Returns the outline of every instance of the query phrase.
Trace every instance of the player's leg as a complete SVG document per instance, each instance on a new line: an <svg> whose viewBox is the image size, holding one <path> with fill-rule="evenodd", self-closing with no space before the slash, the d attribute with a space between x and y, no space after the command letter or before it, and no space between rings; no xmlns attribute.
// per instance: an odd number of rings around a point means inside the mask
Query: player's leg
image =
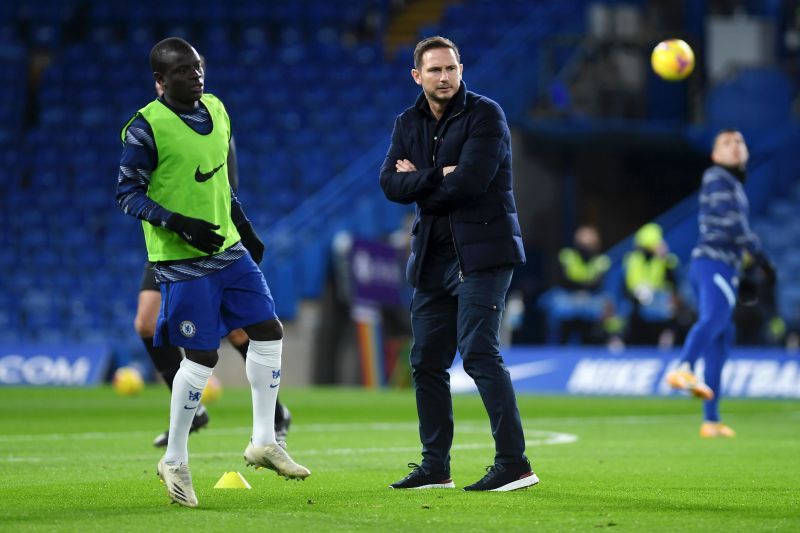
<svg viewBox="0 0 800 533"><path fill-rule="evenodd" d="M735 328L731 322L728 327L718 336L706 352L704 376L706 384L713 390L714 394L713 398L704 402L704 422L701 427L700 435L707 438L716 437L732 437L736 434L731 428L721 423L719 411L719 402L721 398L721 378L724 365L727 359L735 337Z"/></svg>
<svg viewBox="0 0 800 533"><path fill-rule="evenodd" d="M187 355L175 377L171 399L169 439L166 452L158 464L157 471L164 484L171 499L177 503L190 507L197 507L198 501L193 489L192 477L189 468L188 437L192 420L197 409L200 405L200 398L217 359L216 351L198 351L186 349Z"/></svg>
<svg viewBox="0 0 800 533"><path fill-rule="evenodd" d="M291 422L291 412L280 401L279 396L276 401L274 420L275 439L285 448L286 446L286 439ZM228 339L231 344L241 355L246 362L247 353L249 346L249 338L246 332L240 328L232 330L228 335Z"/></svg>
<svg viewBox="0 0 800 533"><path fill-rule="evenodd" d="M674 388L688 391L695 396L706 400L713 398L713 391L706 385L698 381L693 371L694 364L699 357L705 354L715 340L729 324L736 296L732 281L732 270L720 262L701 259L692 261L690 275L698 297L699 316L697 321L692 327L682 348L681 363L678 368L667 375L667 382Z"/></svg>
<svg viewBox="0 0 800 533"><path fill-rule="evenodd" d="M239 352L242 358L246 360L247 351L249 344L249 338L244 329L238 328L229 333L227 337L229 341L236 351Z"/></svg>
<svg viewBox="0 0 800 533"><path fill-rule="evenodd" d="M506 294L512 277L513 267L508 267L470 273L458 287L458 347L464 362L464 369L474 380L488 414L496 450L493 466L481 480L464 488L466 490L491 491L509 491L527 487L538 483L538 477L532 472L530 463L525 455L525 439L515 395L509 372L505 366L500 351L499 335Z"/></svg>
<svg viewBox="0 0 800 533"><path fill-rule="evenodd" d="M200 406L201 395L218 360L217 350L219 346L220 330L219 316L222 276L224 270L196 279L172 283L161 283L163 303L156 330L155 342L156 346L168 344L184 347L186 355L174 377L170 407L170 427L167 448L158 468L159 475L164 482L171 500L191 508L198 504L193 489L189 469L188 436L195 413Z"/></svg>
<svg viewBox="0 0 800 533"><path fill-rule="evenodd" d="M389 486L395 489L455 488L454 483L450 476L450 450L453 438L453 413L448 370L454 360L456 349L456 329L457 303L445 284L449 277L453 286L458 283L458 265L453 261L448 263L434 262L427 263L419 285L414 291L411 306L411 321L413 340L410 357L422 448L422 464L408 463L412 471L404 478Z"/></svg>
<svg viewBox="0 0 800 533"><path fill-rule="evenodd" d="M275 409L280 382L281 370L283 328L279 319L275 318L246 327L250 339L246 362L246 373L251 386L253 402L253 430L252 441L257 446L263 446L276 442L274 428Z"/></svg>
<svg viewBox="0 0 800 533"><path fill-rule="evenodd" d="M139 294L138 305L134 323L135 330L143 342L154 366L162 377L166 385L171 389L174 376L183 358L179 348L171 345L161 346L154 346L153 339L161 303L160 285L155 280L152 264L148 262L145 265Z"/></svg>
<svg viewBox="0 0 800 533"><path fill-rule="evenodd" d="M261 271L247 254L224 271L226 279L222 296L220 316L227 332L242 327L250 339L246 357L246 374L251 386L253 406L253 433L244 455L248 464L270 468L285 477L303 479L311 474L308 469L296 463L276 441L274 426L275 410L281 374L283 328L275 312L274 301Z"/></svg>
<svg viewBox="0 0 800 533"><path fill-rule="evenodd" d="M181 364L174 381L170 413L170 420L169 439L164 461L188 463L188 437L196 410L201 406L200 398L218 360L217 350L198 350L186 348L186 357Z"/></svg>
<svg viewBox="0 0 800 533"><path fill-rule="evenodd" d="M143 342L154 366L171 392L174 378L180 367L183 357L179 348L171 345L155 346L153 339L162 300L159 284L155 279L152 263L147 262L145 266L140 289L138 305L134 325L136 330ZM195 432L207 426L210 418L205 408L201 403L196 412L189 432ZM154 437L153 445L157 447L165 447L168 442L169 429Z"/></svg>

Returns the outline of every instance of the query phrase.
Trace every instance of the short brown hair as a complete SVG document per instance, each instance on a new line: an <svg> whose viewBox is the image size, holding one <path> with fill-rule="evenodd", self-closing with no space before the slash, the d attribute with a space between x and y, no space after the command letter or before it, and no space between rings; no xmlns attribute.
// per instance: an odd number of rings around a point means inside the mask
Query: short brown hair
<svg viewBox="0 0 800 533"><path fill-rule="evenodd" d="M457 46L450 40L441 36L434 36L423 39L416 45L413 56L415 69L419 69L422 63L422 57L424 53L431 49L444 48L448 48L453 50L457 60L460 64L460 55Z"/></svg>

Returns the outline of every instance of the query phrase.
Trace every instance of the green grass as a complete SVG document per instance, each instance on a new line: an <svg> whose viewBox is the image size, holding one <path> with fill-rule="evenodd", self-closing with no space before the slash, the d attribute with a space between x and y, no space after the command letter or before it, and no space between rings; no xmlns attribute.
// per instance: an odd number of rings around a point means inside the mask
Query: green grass
<svg viewBox="0 0 800 533"><path fill-rule="evenodd" d="M725 420L740 433L732 440L702 440L697 436L701 405L687 399L586 398L520 396L519 402L529 442L528 454L542 482L529 490L509 493L466 493L460 490L392 491L386 486L407 473L406 463L419 460L414 401L411 392L373 392L339 389L287 390L280 393L296 418L289 436L289 449L295 459L311 468L313 475L305 482L288 482L268 471L245 469L241 454L248 440L250 421L249 391L226 389L221 400L211 407L211 427L190 438L191 464L200 507L194 510L171 505L154 471L161 452L150 445L153 437L167 425L167 394L155 386L134 398L117 397L110 389L0 389L0 530L58 531L301 531L356 530L367 531L454 530L462 531L675 530L717 531L724 530L800 530L800 404L786 401L724 401ZM452 475L459 488L480 478L494 455L486 417L478 396L460 396L455 399L456 435L452 457ZM253 490L214 490L213 485L225 471L241 471Z"/></svg>

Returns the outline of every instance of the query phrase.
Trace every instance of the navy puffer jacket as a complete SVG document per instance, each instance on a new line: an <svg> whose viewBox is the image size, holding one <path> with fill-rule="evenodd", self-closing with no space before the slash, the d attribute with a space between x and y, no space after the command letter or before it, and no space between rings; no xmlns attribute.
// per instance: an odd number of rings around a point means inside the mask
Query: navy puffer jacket
<svg viewBox="0 0 800 533"><path fill-rule="evenodd" d="M412 231L411 251L406 272L408 281L414 286L418 284L421 264L426 252L434 216L448 215L462 275L495 267L524 263L525 258L513 191L511 141L505 116L499 105L490 99L467 90L463 83L454 98L451 111L437 129L435 141L430 138L425 122L430 120L430 110L422 93L414 106L408 108L396 118L390 147L380 172L380 184L388 200L404 204L416 203L416 216ZM398 159L409 159L419 170L411 172L397 172L395 165ZM457 165L456 170L443 177L442 168Z"/></svg>

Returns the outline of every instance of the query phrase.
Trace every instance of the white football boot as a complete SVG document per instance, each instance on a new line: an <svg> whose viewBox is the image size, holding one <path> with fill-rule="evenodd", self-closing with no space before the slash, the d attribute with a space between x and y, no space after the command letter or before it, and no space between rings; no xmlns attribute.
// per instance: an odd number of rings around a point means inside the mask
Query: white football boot
<svg viewBox="0 0 800 533"><path fill-rule="evenodd" d="M272 470L288 479L299 479L303 480L311 474L310 470L303 466L296 463L278 443L274 443L261 447L254 446L251 440L244 452L244 458L248 466L253 466L266 468Z"/></svg>
<svg viewBox="0 0 800 533"><path fill-rule="evenodd" d="M157 464L157 473L167 489L168 495L172 501L181 505L194 508L197 507L198 503L193 487L191 475L188 465L184 464L166 464L163 459Z"/></svg>

